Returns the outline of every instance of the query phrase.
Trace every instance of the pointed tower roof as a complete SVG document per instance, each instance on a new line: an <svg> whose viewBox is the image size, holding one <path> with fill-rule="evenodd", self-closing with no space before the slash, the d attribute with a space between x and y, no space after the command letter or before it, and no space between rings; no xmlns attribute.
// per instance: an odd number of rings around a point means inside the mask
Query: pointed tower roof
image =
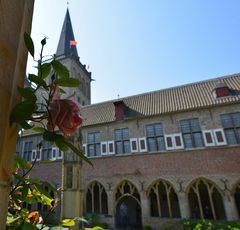
<svg viewBox="0 0 240 230"><path fill-rule="evenodd" d="M70 55L78 59L79 58L77 50L75 45L70 46L70 41L75 41L72 25L70 17L69 10L67 9L61 33L57 49L56 54L56 56L69 55Z"/></svg>

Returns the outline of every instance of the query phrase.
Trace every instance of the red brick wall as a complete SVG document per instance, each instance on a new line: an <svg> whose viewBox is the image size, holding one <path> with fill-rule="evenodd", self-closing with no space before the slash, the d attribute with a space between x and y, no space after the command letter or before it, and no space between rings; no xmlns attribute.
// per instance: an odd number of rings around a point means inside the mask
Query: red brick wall
<svg viewBox="0 0 240 230"><path fill-rule="evenodd" d="M30 175L31 175L32 178L38 178L38 179L46 181L58 187L62 186L61 185L62 171L62 162L60 161L54 161L56 162L46 163L39 163L37 162L33 170Z"/></svg>
<svg viewBox="0 0 240 230"><path fill-rule="evenodd" d="M83 164L83 175L84 179L98 177L109 177L113 176L133 174L139 171L144 176L167 175L171 175L175 176L180 175L216 174L240 173L240 147L232 147L226 148L218 147L220 148L215 148L190 151L185 151L158 153L146 153L144 154L140 153L127 156L113 156L90 159L94 165L94 169L86 163Z"/></svg>

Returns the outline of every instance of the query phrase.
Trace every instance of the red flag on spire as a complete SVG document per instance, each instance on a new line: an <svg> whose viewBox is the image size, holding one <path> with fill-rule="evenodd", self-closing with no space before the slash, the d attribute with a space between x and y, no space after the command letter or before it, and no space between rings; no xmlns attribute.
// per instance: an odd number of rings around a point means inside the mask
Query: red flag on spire
<svg viewBox="0 0 240 230"><path fill-rule="evenodd" d="M77 45L77 41L73 40L70 40L70 46L76 46Z"/></svg>

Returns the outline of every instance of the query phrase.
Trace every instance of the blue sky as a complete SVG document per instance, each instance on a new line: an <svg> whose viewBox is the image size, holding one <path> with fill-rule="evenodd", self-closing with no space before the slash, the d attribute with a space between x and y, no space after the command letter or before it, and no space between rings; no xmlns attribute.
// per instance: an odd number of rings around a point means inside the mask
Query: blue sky
<svg viewBox="0 0 240 230"><path fill-rule="evenodd" d="M213 78L240 72L240 16L239 12L240 6L240 0L127 0L69 0L69 9L75 37L78 43L77 47L80 60L83 64L90 65L91 77L97 81L92 82L92 103L115 99L119 96L124 97L147 92ZM49 37L45 54L52 54L56 52L58 42L66 10L66 0L36 0L33 19L32 36L36 44L45 36ZM28 71L32 71L32 63L29 61Z"/></svg>

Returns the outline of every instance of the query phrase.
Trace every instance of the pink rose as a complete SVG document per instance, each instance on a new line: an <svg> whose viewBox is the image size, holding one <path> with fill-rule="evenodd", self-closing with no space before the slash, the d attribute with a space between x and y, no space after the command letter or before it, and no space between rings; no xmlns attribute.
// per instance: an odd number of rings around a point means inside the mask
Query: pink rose
<svg viewBox="0 0 240 230"><path fill-rule="evenodd" d="M54 130L56 126L63 132L65 137L69 134L74 134L81 125L82 123L82 119L80 115L79 114L79 108L77 104L71 100L67 99L57 99L52 101L49 107L49 115L47 127L49 131L54 131Z"/></svg>

